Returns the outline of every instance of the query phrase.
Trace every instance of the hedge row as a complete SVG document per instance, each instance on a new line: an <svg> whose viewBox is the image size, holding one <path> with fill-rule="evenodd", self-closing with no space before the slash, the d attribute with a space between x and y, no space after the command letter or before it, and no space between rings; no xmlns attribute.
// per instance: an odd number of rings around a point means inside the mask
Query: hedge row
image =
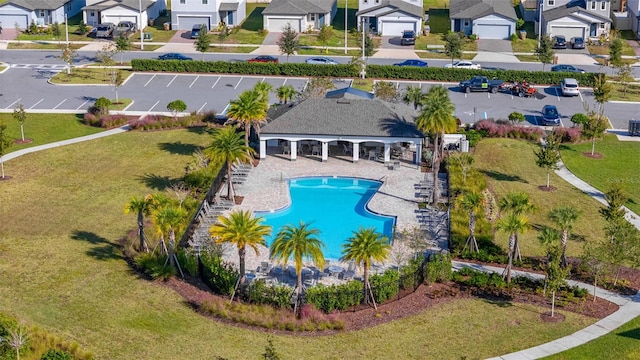
<svg viewBox="0 0 640 360"><path fill-rule="evenodd" d="M131 64L134 71L186 72L193 73L219 73L253 75L316 77L358 77L358 70L351 65L341 64L332 66L302 63L283 63L279 64L271 63L230 62L220 61L187 61L171 60L167 61L151 59L132 59ZM562 79L569 77L577 79L582 86L594 86L594 73L583 74L577 73L550 72L517 70L478 70L410 67L402 67L390 65L368 65L366 70L368 78L407 80L415 80L457 82L469 79L474 76L481 75L510 82L526 80L533 84L559 84Z"/></svg>

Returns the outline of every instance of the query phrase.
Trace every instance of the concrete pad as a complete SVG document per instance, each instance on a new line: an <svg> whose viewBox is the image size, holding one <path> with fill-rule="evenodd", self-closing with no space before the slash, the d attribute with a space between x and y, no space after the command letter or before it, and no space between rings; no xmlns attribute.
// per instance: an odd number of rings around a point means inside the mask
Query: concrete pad
<svg viewBox="0 0 640 360"><path fill-rule="evenodd" d="M380 49L370 57L372 58L381 58L402 59L420 59L413 49Z"/></svg>
<svg viewBox="0 0 640 360"><path fill-rule="evenodd" d="M105 46L107 46L112 42L108 41L100 40L96 40L79 49L78 51L98 51L102 50Z"/></svg>
<svg viewBox="0 0 640 360"><path fill-rule="evenodd" d="M579 65L599 65L592 56L584 54L555 54L558 58L558 64L570 64L578 66Z"/></svg>
<svg viewBox="0 0 640 360"><path fill-rule="evenodd" d="M192 53L190 54L198 53L193 44L179 43L169 43L162 46L153 52L166 53L174 52L183 53Z"/></svg>
<svg viewBox="0 0 640 360"><path fill-rule="evenodd" d="M270 55L274 56L281 55L281 53L278 45L262 45L255 50L250 53L252 55Z"/></svg>
<svg viewBox="0 0 640 360"><path fill-rule="evenodd" d="M636 141L640 142L640 136L630 136L628 130L626 129L608 129L606 132L615 134L618 140L621 141Z"/></svg>
<svg viewBox="0 0 640 360"><path fill-rule="evenodd" d="M511 53L484 52L479 52L473 59L474 62L498 62L513 63L517 63L521 61Z"/></svg>

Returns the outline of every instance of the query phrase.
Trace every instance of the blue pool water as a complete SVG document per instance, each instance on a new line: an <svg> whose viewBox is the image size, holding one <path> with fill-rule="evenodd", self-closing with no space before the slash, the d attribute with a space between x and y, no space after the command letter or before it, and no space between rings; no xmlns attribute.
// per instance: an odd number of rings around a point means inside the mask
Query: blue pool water
<svg viewBox="0 0 640 360"><path fill-rule="evenodd" d="M391 239L395 217L378 215L366 210L367 203L382 184L376 181L353 178L324 177L294 178L288 181L291 203L289 207L275 212L258 212L254 215L264 217L266 225L272 226L273 237L267 239L270 245L273 238L284 225L292 224L297 226L300 222L311 223L311 227L320 230L319 238L325 243L324 254L325 258L334 259L341 257L342 245L356 231L361 227L374 227L379 232Z"/></svg>

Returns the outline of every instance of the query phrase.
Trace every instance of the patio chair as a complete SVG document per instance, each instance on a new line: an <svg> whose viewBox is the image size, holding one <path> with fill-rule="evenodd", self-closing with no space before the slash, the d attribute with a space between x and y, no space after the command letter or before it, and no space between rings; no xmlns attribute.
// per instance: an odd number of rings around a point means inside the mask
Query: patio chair
<svg viewBox="0 0 640 360"><path fill-rule="evenodd" d="M319 146L315 145L313 147L312 145L312 150L311 155L320 155L320 150Z"/></svg>
<svg viewBox="0 0 640 360"><path fill-rule="evenodd" d="M266 261L262 261L260 267L260 273L266 275L268 275L271 270L271 265L270 263Z"/></svg>
<svg viewBox="0 0 640 360"><path fill-rule="evenodd" d="M352 149L348 147L344 144L342 145L343 147L343 155L349 155L349 154L353 155L353 153Z"/></svg>
<svg viewBox="0 0 640 360"><path fill-rule="evenodd" d="M290 154L291 152L290 147L287 145L286 145L282 147L283 151L282 150L282 154Z"/></svg>
<svg viewBox="0 0 640 360"><path fill-rule="evenodd" d="M373 160L375 161L377 157L377 154L375 150L369 150L368 160Z"/></svg>

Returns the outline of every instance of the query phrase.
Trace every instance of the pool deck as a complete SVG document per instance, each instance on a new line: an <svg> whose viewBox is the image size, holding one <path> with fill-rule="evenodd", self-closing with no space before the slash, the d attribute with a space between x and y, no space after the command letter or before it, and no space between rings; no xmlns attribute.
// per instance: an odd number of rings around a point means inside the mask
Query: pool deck
<svg viewBox="0 0 640 360"><path fill-rule="evenodd" d="M289 205L289 193L286 180L297 177L320 176L355 177L381 181L384 182L368 204L370 210L379 214L396 216L396 233L404 230L419 229L422 219L418 210L418 202L421 200L415 186L426 177L415 165L406 160L402 161L399 169L393 170L380 161L362 160L354 164L348 158L330 157L324 164L317 157L303 156L294 161L289 160L288 155L271 155L263 160L250 173L244 183L235 185L236 196L244 196L243 203L231 210L270 211L280 209ZM268 249L261 247L259 256L252 249L246 249L246 270L254 270L264 261L268 261ZM394 241L394 247L391 258L387 265L393 265L401 252L409 251L407 247L401 245L399 241ZM226 260L237 264L238 260L237 249L226 246L224 254ZM439 250L448 248L446 238L441 238L431 243L430 249Z"/></svg>

